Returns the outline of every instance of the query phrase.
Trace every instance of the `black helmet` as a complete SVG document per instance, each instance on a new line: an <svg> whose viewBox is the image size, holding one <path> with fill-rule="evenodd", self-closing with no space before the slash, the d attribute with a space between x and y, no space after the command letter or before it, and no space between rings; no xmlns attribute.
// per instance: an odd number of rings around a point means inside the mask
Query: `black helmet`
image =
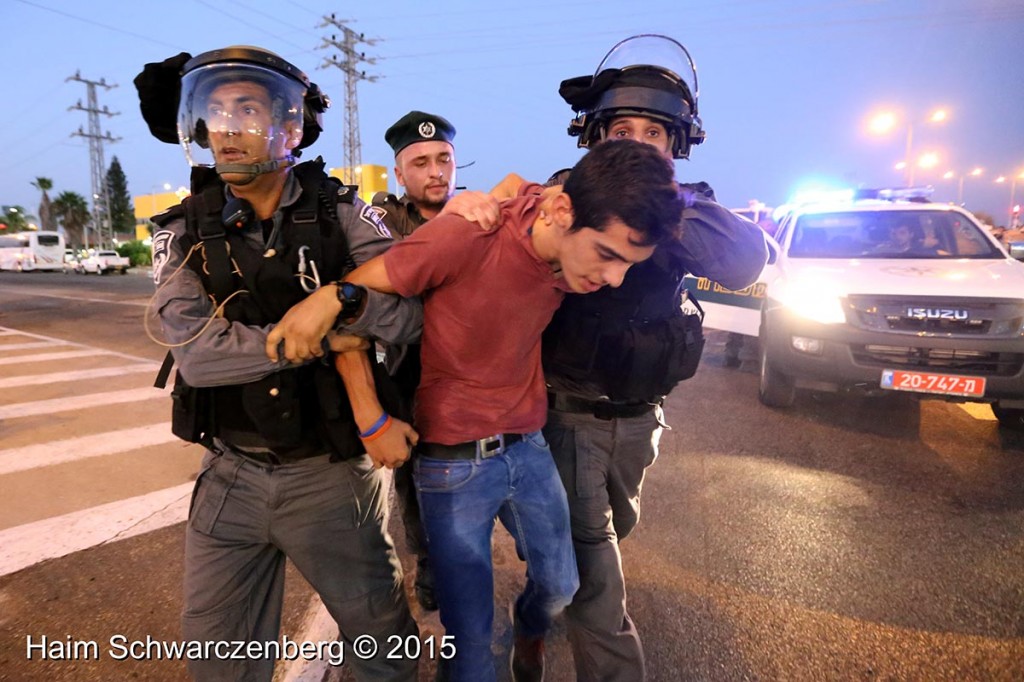
<svg viewBox="0 0 1024 682"><path fill-rule="evenodd" d="M642 116L662 123L672 137L672 154L674 158L687 158L691 145L702 143L705 136L698 113L697 103L698 93L696 70L688 51L677 41L663 35L643 34L625 39L613 47L598 66L593 76L584 76L563 81L558 92L577 114L570 124L569 135L579 137L579 147L587 147L604 138L609 120L621 116Z"/></svg>
<svg viewBox="0 0 1024 682"><path fill-rule="evenodd" d="M292 151L304 148L314 143L322 130L322 114L330 104L329 100L303 72L276 54L257 47L235 46L203 53L193 58L184 52L161 63L148 64L135 80L143 114L154 136L163 141L181 143L191 166L214 166L212 154L208 152L210 128L218 125L209 119L208 98L218 86L228 83L254 82L265 88L271 101L271 123L266 132L269 140L288 129L293 139L289 140L287 153L259 164L217 164L217 172L246 173L255 176L292 163Z"/></svg>

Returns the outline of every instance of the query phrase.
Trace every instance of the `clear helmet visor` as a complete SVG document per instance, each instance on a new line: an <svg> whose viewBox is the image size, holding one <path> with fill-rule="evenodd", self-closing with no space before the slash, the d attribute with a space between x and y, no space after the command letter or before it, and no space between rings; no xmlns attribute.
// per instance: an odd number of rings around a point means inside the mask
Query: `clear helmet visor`
<svg viewBox="0 0 1024 682"><path fill-rule="evenodd" d="M685 83L694 100L692 104L695 110L698 96L698 86L696 68L687 50L677 41L666 36L654 34L642 34L625 39L614 46L604 58L595 71L595 78L604 71L611 69L625 70L651 67L665 71L669 75Z"/></svg>
<svg viewBox="0 0 1024 682"><path fill-rule="evenodd" d="M200 67L189 72L182 78L182 89L177 119L178 136L190 165L212 167L218 164L255 164L289 158L302 139L303 125L303 100L306 89L300 82L274 70L243 62L222 62Z"/></svg>

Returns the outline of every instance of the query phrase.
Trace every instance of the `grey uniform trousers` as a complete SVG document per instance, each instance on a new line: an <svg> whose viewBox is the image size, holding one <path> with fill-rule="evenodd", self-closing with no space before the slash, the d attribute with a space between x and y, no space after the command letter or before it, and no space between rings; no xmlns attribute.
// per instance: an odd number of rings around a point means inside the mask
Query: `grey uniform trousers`
<svg viewBox="0 0 1024 682"><path fill-rule="evenodd" d="M570 510L571 528L581 585L565 615L578 680L638 682L645 678L645 662L640 638L626 608L626 597L619 542L629 534L639 520L641 490L646 468L656 460L663 423L661 407L655 407L648 413L636 417L601 420L592 415L550 410L544 431L566 490Z"/></svg>
<svg viewBox="0 0 1024 682"><path fill-rule="evenodd" d="M415 680L416 661L384 658L388 635L410 636L418 633L404 595L400 565L383 523L387 498L381 471L374 469L368 457L331 463L326 455L277 466L259 464L236 453L207 453L195 487L186 533L183 632L185 641L275 641L279 635L287 555L317 592L339 627L345 662L359 680ZM265 658L235 660L190 660L189 671L199 681L271 680L275 661ZM362 634L376 638L381 655L364 661L352 653L351 642Z"/></svg>

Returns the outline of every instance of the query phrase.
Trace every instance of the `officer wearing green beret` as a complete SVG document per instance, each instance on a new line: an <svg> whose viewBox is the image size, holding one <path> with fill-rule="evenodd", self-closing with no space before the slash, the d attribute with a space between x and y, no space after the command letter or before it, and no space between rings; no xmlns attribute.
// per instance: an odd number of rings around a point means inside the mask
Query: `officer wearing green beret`
<svg viewBox="0 0 1024 682"><path fill-rule="evenodd" d="M371 201L397 240L410 234L418 227L439 213L454 193L456 180L455 154L452 142L456 133L454 126L443 117L419 111L412 111L401 118L386 131L385 139L395 152L395 175L399 184L406 189L401 198L385 192L378 192Z"/></svg>
<svg viewBox="0 0 1024 682"><path fill-rule="evenodd" d="M378 192L372 199L373 206L396 240L403 239L441 211L454 193L456 179L455 154L452 142L456 133L454 126L442 116L412 110L394 123L385 133L385 139L395 152L395 176L406 191L400 198L386 192ZM434 580L427 558L426 538L422 527L410 465L395 469L394 478L397 498L405 529L407 547L417 558L415 589L417 600L424 611L434 611L438 608L434 592ZM408 405L410 417L412 398L420 379L419 344L408 347L393 374Z"/></svg>

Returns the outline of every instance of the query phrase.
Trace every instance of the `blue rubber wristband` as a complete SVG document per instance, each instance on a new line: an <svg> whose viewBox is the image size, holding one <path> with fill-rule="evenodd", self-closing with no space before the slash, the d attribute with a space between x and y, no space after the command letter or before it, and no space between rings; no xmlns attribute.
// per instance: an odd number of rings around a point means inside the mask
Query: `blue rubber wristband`
<svg viewBox="0 0 1024 682"><path fill-rule="evenodd" d="M385 411L374 424L365 431L358 434L360 439L368 438L378 432L387 420L389 416L387 412Z"/></svg>

